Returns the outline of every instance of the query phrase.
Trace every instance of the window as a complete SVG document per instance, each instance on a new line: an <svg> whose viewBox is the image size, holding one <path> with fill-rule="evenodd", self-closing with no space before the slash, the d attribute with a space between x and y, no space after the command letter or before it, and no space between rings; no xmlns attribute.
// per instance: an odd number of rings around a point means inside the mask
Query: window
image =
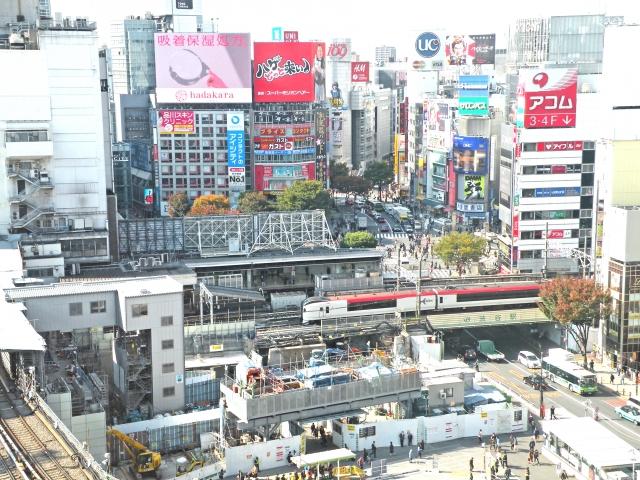
<svg viewBox="0 0 640 480"><path fill-rule="evenodd" d="M70 303L69 306L69 312L70 316L75 316L82 315L82 305L81 301L76 303Z"/></svg>
<svg viewBox="0 0 640 480"><path fill-rule="evenodd" d="M92 314L101 313L105 313L106 311L106 301L92 301L94 302L90 302L90 313Z"/></svg>
<svg viewBox="0 0 640 480"><path fill-rule="evenodd" d="M168 340L163 340L162 343L162 348L163 350L172 349L174 348L174 340L172 339Z"/></svg>
<svg viewBox="0 0 640 480"><path fill-rule="evenodd" d="M163 397L166 397L175 396L175 387L166 387L168 388L163 388Z"/></svg>
<svg viewBox="0 0 640 480"><path fill-rule="evenodd" d="M447 397L453 397L453 388L446 388L445 390L444 388Z"/></svg>
<svg viewBox="0 0 640 480"><path fill-rule="evenodd" d="M173 363L168 363L166 364L162 364L162 373L173 373L175 370L175 364Z"/></svg>
<svg viewBox="0 0 640 480"><path fill-rule="evenodd" d="M165 316L161 317L161 326L169 326L173 325L173 316Z"/></svg>
<svg viewBox="0 0 640 480"><path fill-rule="evenodd" d="M582 173L593 173L594 171L594 166L593 164L589 164L587 165L582 165Z"/></svg>
<svg viewBox="0 0 640 480"><path fill-rule="evenodd" d="M514 410L514 422L517 422L522 421L522 410Z"/></svg>
<svg viewBox="0 0 640 480"><path fill-rule="evenodd" d="M535 197L535 189L522 189L522 197L525 198L531 198Z"/></svg>
<svg viewBox="0 0 640 480"><path fill-rule="evenodd" d="M132 306L132 315L135 319L135 317L147 316L148 314L148 305L146 304L138 304Z"/></svg>

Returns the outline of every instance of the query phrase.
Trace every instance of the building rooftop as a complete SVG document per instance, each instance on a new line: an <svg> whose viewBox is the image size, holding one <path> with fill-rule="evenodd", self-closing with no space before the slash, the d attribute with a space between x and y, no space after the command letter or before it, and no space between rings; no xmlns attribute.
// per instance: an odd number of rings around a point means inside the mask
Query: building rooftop
<svg viewBox="0 0 640 480"><path fill-rule="evenodd" d="M163 264L158 266L143 268L134 270L130 264L120 264L107 267L93 268L84 268L81 273L73 276L60 278L61 283L77 282L81 281L86 282L106 282L116 280L138 279L147 278L151 276L169 276L175 279L175 277L192 276L194 281L190 284L195 284L196 280L196 274L192 269L181 263L175 263Z"/></svg>
<svg viewBox="0 0 640 480"><path fill-rule="evenodd" d="M155 295L173 293L182 293L183 288L180 283L167 276L159 276L140 279L132 279L98 282L66 282L43 286L37 286L5 289L5 298L9 301L20 301L25 299L91 293L117 291L123 298Z"/></svg>

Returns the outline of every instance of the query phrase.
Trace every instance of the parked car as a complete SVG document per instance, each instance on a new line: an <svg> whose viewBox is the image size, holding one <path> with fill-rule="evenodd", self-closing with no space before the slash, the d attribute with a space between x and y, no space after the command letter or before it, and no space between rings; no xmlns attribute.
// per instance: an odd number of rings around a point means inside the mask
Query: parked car
<svg viewBox="0 0 640 480"><path fill-rule="evenodd" d="M393 226L393 232L398 232L402 233L403 231L402 226L398 224Z"/></svg>
<svg viewBox="0 0 640 480"><path fill-rule="evenodd" d="M518 361L522 364L531 369L536 368L541 368L541 364L540 360L536 355L531 352L527 351L520 351L518 355Z"/></svg>
<svg viewBox="0 0 640 480"><path fill-rule="evenodd" d="M388 225L382 225L379 230L381 231L379 232L389 232L390 230Z"/></svg>
<svg viewBox="0 0 640 480"><path fill-rule="evenodd" d="M477 358L477 354L476 349L471 346L467 345L463 345L458 348L458 354L462 356L464 360L465 361L472 360L476 360Z"/></svg>
<svg viewBox="0 0 640 480"><path fill-rule="evenodd" d="M532 386L535 390L539 390L542 384L543 390L548 390L549 386L545 379L539 375L531 375L523 377L523 382L528 385Z"/></svg>
<svg viewBox="0 0 640 480"><path fill-rule="evenodd" d="M632 422L636 425L640 425L640 410L632 406L627 405L621 406L614 409L615 413L622 418Z"/></svg>

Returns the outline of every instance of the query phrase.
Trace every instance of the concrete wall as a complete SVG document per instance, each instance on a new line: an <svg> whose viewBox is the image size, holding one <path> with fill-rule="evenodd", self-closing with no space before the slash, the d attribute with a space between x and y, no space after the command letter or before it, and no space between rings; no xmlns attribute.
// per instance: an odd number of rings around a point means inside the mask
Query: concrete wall
<svg viewBox="0 0 640 480"><path fill-rule="evenodd" d="M62 422L66 425L71 425L71 392L65 392L67 393L48 394L46 399L47 403L51 409Z"/></svg>
<svg viewBox="0 0 640 480"><path fill-rule="evenodd" d="M278 349L269 349L268 356L268 365L275 366L288 365L292 363L301 362L304 360L310 360L312 350L316 349L325 350L327 345L320 343L318 344L308 345L296 347L286 347Z"/></svg>
<svg viewBox="0 0 640 480"><path fill-rule="evenodd" d="M74 436L81 442L86 442L88 446L89 451L95 459L101 460L107 451L105 431L106 431L106 415L103 410L102 412L82 415L72 417L69 427Z"/></svg>
<svg viewBox="0 0 640 480"><path fill-rule="evenodd" d="M413 419L391 420L354 425L340 424L342 434L337 433L334 426L333 433L333 442L336 446L348 448L354 451L361 451L364 447L370 451L371 444L374 440L377 447L388 448L392 441L395 448L399 447L399 435L401 431L405 432L405 446L407 441L406 436L409 431L413 434L413 446L422 440L429 444L453 439L477 436L480 428L487 439L492 433L501 434L507 434L514 432L527 431L527 412L525 408L505 409L465 415L450 414L434 417L418 417ZM360 438L360 430L368 427L375 427L375 435ZM516 415L520 415L520 420L516 419Z"/></svg>
<svg viewBox="0 0 640 480"><path fill-rule="evenodd" d="M228 475L236 475L238 470L246 472L250 471L253 467L255 458L259 458L261 470L283 467L287 465L287 453L295 451L299 453L301 450L301 444L306 441L304 434L302 435L259 443L237 446L226 450L226 470Z"/></svg>

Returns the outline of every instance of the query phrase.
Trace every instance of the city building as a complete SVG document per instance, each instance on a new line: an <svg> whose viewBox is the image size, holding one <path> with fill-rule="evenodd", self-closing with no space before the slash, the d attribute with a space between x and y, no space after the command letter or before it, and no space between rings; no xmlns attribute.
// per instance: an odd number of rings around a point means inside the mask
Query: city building
<svg viewBox="0 0 640 480"><path fill-rule="evenodd" d="M377 64L382 65L387 63L396 62L396 48L391 46L387 46L383 45L384 46L379 46L375 48L375 60Z"/></svg>
<svg viewBox="0 0 640 480"><path fill-rule="evenodd" d="M96 24L83 18L73 21L68 18L64 20L39 19L29 36L22 35L26 49L0 49L0 56L7 69L0 82L0 133L5 141L0 149L0 158L5 174L0 182L0 233L21 243L29 276L54 278L63 276L80 263L100 263L110 261L107 222L107 181L111 176L107 171L103 122L100 62Z"/></svg>

